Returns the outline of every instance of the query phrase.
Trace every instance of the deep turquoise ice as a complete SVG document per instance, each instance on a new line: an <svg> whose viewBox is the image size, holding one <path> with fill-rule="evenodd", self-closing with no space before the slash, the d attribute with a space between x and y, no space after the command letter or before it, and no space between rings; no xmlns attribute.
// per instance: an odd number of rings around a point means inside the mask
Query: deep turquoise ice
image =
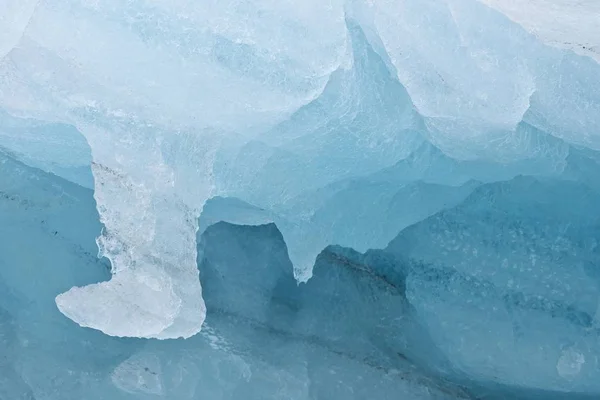
<svg viewBox="0 0 600 400"><path fill-rule="evenodd" d="M586 0L570 4L562 0L536 0L519 12L509 0L188 1L184 0L7 0L0 5L0 400L141 399L197 400L596 399L600 397L600 55L592 17L600 8Z"/></svg>

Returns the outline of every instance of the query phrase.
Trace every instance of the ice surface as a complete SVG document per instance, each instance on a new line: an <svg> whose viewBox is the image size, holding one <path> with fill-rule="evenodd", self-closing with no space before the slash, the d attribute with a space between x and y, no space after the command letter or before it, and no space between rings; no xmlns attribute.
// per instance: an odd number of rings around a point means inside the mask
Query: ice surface
<svg viewBox="0 0 600 400"><path fill-rule="evenodd" d="M600 39L598 35L597 19L600 14L600 4L593 0L536 0L525 2L514 0L480 0L483 4L488 4L504 13L510 18L521 24L529 31L545 42L558 47L570 49L579 54L586 55L600 61Z"/></svg>
<svg viewBox="0 0 600 400"><path fill-rule="evenodd" d="M114 276L109 283L76 289L60 297L61 309L82 325L91 326L113 335L167 338L188 337L199 331L205 314L196 267L195 233L200 209L213 192L212 171L214 154L227 130L252 131L252 126L264 126L282 118L320 91L329 72L339 65L344 55L346 37L341 5L312 3L331 12L318 12L309 4L283 6L268 0L254 7L237 7L233 4L205 4L210 14L187 2L147 4L143 1L123 5L119 2L39 1L17 43L2 57L0 105L14 115L73 125L84 135L92 151L95 196L104 230L98 241L102 254L111 260ZM147 310L142 299L161 295L160 308ZM146 326L140 329L122 323L130 316ZM21 30L16 20L9 32ZM91 37L99 39L90 47ZM280 18L291 21L282 24Z"/></svg>
<svg viewBox="0 0 600 400"><path fill-rule="evenodd" d="M84 137L72 125L46 123L30 119L21 119L13 117L0 110L0 146L3 151L11 154L27 164L55 174L79 185L93 189L94 184L90 169L91 157L91 151Z"/></svg>
<svg viewBox="0 0 600 400"><path fill-rule="evenodd" d="M388 250L402 258L407 258L416 263L414 274L407 280L407 297L422 317L439 346L456 365L471 375L519 385L561 390L584 389L594 392L599 390L593 377L598 369L596 360L599 350L597 337L598 279L598 229L600 225L597 216L599 194L580 184L532 179L521 177L507 182L490 184L480 187L460 206L432 217L405 230L389 245Z"/></svg>
<svg viewBox="0 0 600 400"><path fill-rule="evenodd" d="M390 294L374 280L365 276L354 283L353 271L349 268L343 280L327 271L336 269L328 261L316 268L327 273L304 286L297 287L282 235L273 224L254 227L243 227L220 223L210 226L198 240L200 252L199 267L204 280L205 298L210 311L205 329L198 335L186 341L147 341L114 338L94 330L77 327L58 312L52 301L56 293L84 283L105 281L110 278L108 262L95 258L94 237L100 229L91 191L26 166L1 154L2 169L0 207L0 238L3 244L0 255L1 291L0 335L1 357L0 398L15 399L128 399L151 398L182 399L327 399L338 398L369 399L372 393L383 399L402 394L412 399L444 399L469 398L462 388L414 366L401 355L388 355L382 339L370 338L370 322L386 317L386 325L377 329L392 333L393 315L400 315L406 308L406 300L395 290ZM319 297L332 303L337 317L326 330L319 327L332 316L316 301ZM349 295L358 300L369 292L375 296L358 309L343 299ZM361 348L357 343L372 344ZM9 268L17 262L20 268ZM399 351L407 346L398 344Z"/></svg>
<svg viewBox="0 0 600 400"><path fill-rule="evenodd" d="M600 283L600 65L597 53L600 13L594 1L536 0L523 5L509 0L187 1L48 0L10 1L0 3L0 341L2 345L0 397L17 398L291 398L295 399L476 398L598 398ZM143 342L143 338L188 340Z"/></svg>
<svg viewBox="0 0 600 400"><path fill-rule="evenodd" d="M364 254L337 246L326 247L317 258L313 278L298 287L282 235L274 224L264 224L264 211L233 200L215 199L208 203L199 225L204 227L198 238L199 267L208 314L202 333L185 341L147 341L115 338L71 324L53 305L54 295L70 287L110 279L109 262L95 257L94 238L101 229L91 191L2 155L0 251L2 377L0 395L7 398L114 399L164 398L173 399L393 399L399 397L410 399L565 399L594 398L599 392L595 375L598 346L595 319L597 300L597 219L585 217L598 205L597 174L583 178L599 160L586 153L572 152L562 179L543 180L523 177L478 187L456 205L402 231L385 250L370 250ZM254 226L241 226L215 221L219 211L232 216L244 214ZM518 232L520 241L501 240ZM501 245L514 246L510 252L500 250Z"/></svg>

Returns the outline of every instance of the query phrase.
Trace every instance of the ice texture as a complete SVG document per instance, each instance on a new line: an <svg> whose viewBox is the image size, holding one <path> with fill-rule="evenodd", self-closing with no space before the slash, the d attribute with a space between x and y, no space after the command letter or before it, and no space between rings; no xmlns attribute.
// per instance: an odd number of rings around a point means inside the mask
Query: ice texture
<svg viewBox="0 0 600 400"><path fill-rule="evenodd" d="M65 318L52 303L55 294L74 285L110 280L110 264L95 256L94 237L101 228L91 191L0 153L2 194L0 198L1 279L0 345L2 350L0 396L12 399L203 399L399 399L594 399L599 394L596 377L598 345L593 306L586 295L576 296L577 291L591 294L597 281L589 278L598 254L588 229L598 228L597 220L583 218L600 194L582 183L565 183L581 197L556 195L564 181L521 178L483 185L457 206L434 215L402 231L386 249L361 252L338 246L327 246L317 257L312 278L305 284L297 285L282 233L271 223L241 226L218 221L207 226L197 239L198 261L208 313L203 331L188 340L148 341L112 337L91 329L82 329ZM498 216L511 223L508 236L520 229L521 240L514 252L505 252L510 267L495 279L493 272L498 259ZM547 284L535 286L536 270L519 260L547 247L545 241L558 229L563 232L553 253L541 254L536 262L543 265ZM251 215L251 205L215 198L205 216L225 208ZM590 263L571 272L572 259L564 256L567 245ZM450 225L463 240L459 243L435 225ZM560 207L555 221L547 225L549 208ZM424 248L448 247L448 258ZM580 154L572 163L579 165L596 161ZM534 200L546 199L544 209L532 210ZM472 270L465 269L475 256L483 260ZM464 250L479 243L479 254ZM529 199L523 199L523 188L531 189ZM571 284L551 287L558 280ZM565 201L573 208L561 208ZM497 206L488 207L497 198Z"/></svg>
<svg viewBox="0 0 600 400"><path fill-rule="evenodd" d="M55 293L92 281L101 282L110 279L110 266L106 259L96 259L94 238L100 228L91 191L0 154L2 164L0 207L1 270L0 357L0 397L10 399L135 399L146 398L187 399L319 399L344 398L367 399L374 395L382 399L403 395L412 399L469 399L469 395L459 383L446 380L423 367L417 368L403 356L387 352L387 340L400 351L408 346L394 343L393 338L420 334L418 323L410 318L403 322L395 318L408 310L406 299L398 289L344 266L331 257L324 257L317 267L317 276L307 285L297 286L282 235L273 224L243 227L220 222L209 227L198 239L198 266L203 278L206 302L210 311L203 332L188 340L161 341L115 338L91 329L82 329L64 317L53 304ZM391 334L371 337L371 324L380 320L383 324L376 330ZM336 310L323 308L323 301L329 302ZM407 333L393 330L399 326L407 327ZM338 274L336 264L344 269L343 275Z"/></svg>
<svg viewBox="0 0 600 400"><path fill-rule="evenodd" d="M588 56L600 61L600 38L598 34L597 19L600 14L600 4L593 0L534 0L526 2L515 0L480 0L481 2L499 10L515 21L519 23L529 31L543 41L557 47L569 49L577 53Z"/></svg>
<svg viewBox="0 0 600 400"><path fill-rule="evenodd" d="M600 364L600 60L598 56L600 11L595 1L533 0L525 4L509 0L202 0L7 0L0 2L0 347L0 398L47 399L59 398L278 399L531 399L598 398Z"/></svg>

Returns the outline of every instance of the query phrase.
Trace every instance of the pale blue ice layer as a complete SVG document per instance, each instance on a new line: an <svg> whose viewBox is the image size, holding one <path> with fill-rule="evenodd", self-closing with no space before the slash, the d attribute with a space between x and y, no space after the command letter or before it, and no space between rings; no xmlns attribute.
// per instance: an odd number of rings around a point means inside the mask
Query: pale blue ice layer
<svg viewBox="0 0 600 400"><path fill-rule="evenodd" d="M598 155L572 150L564 179L517 177L507 181L480 185L456 206L406 228L383 250L371 250L364 254L334 245L323 249L316 262L313 279L297 286L283 237L275 225L241 226L210 220L219 209L235 210L260 225L263 211L238 200L218 198L211 201L201 219L205 231L198 239L200 273L209 314L202 333L189 340L157 341L112 338L94 330L80 328L57 311L53 296L70 287L109 279L109 263L97 259L94 239L101 229L91 191L1 154L0 230L1 320L0 398L5 399L338 399L503 399L595 398L600 392L597 378L600 349L595 318L600 281L598 240L600 231L598 179L593 173L598 166ZM568 349L586 358L577 374L560 376L556 367ZM432 186L430 196L447 196L447 188Z"/></svg>
<svg viewBox="0 0 600 400"><path fill-rule="evenodd" d="M0 399L135 399L140 398L199 399L312 399L389 397L402 393L411 398L453 398L464 389L415 368L405 355L406 346L393 339L422 333L412 318L404 323L394 320L405 315L409 318L409 307L399 283L384 284L343 266L345 255L323 256L323 277L316 277L307 285L297 286L282 237L274 224L246 227L218 223L209 227L199 241L201 274L205 283L205 297L212 311L203 332L191 340L151 341L113 338L93 330L80 328L59 313L53 301L55 294L69 287L109 279L109 263L96 259L94 239L100 229L91 191L57 177L26 166L2 153L0 160L2 166L0 202L1 321ZM360 305L363 292L373 298ZM431 348L423 348L437 358L440 353ZM406 331L392 331L398 324L406 326ZM388 351L388 346L397 347L398 354ZM369 327L375 322L385 325Z"/></svg>
<svg viewBox="0 0 600 400"><path fill-rule="evenodd" d="M0 109L0 149L27 164L55 174L79 185L93 189L94 183L90 168L91 156L89 147L85 139L77 129L70 125L46 122L29 119L15 118Z"/></svg>

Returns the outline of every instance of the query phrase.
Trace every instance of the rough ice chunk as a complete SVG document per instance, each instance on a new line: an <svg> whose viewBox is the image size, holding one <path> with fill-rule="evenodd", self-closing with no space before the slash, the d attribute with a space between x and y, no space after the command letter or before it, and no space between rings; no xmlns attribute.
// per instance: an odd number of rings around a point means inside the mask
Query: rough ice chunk
<svg viewBox="0 0 600 400"><path fill-rule="evenodd" d="M91 3L76 1L38 1L31 15L19 5L18 12L29 17L24 25L20 17L4 28L11 33L0 62L0 105L14 115L73 125L84 135L92 150L95 196L104 229L99 241L100 253L112 262L114 282L74 290L59 297L60 307L79 323L114 334L164 338L188 337L199 331L205 314L196 267L195 233L200 209L213 192L212 172L213 156L227 130L237 129L247 136L261 126L272 125L318 94L330 74L345 59L346 35L341 3L323 5L319 2L285 7L276 2L265 1L250 8L217 2L206 5L211 12L200 11L195 3L186 2L146 4L142 1L126 5L108 0ZM123 317L145 308L141 302L155 291L148 282L165 280L160 308L149 311L158 317L142 329L123 327ZM91 47L90 38L98 39Z"/></svg>
<svg viewBox="0 0 600 400"><path fill-rule="evenodd" d="M598 121L597 79L588 79L589 68L598 69L597 62L545 46L520 27L501 14L476 1L467 0L431 1L390 1L378 2L356 12L366 26L372 25L371 43L380 43L379 48L388 54L400 81L406 88L418 110L426 119L429 138L446 152L461 158L493 158L507 160L515 157L514 152L524 149L513 130L523 120L528 122L533 115L543 116L543 120L537 117L535 126L555 136L598 149L600 145L599 138L594 128Z"/></svg>

